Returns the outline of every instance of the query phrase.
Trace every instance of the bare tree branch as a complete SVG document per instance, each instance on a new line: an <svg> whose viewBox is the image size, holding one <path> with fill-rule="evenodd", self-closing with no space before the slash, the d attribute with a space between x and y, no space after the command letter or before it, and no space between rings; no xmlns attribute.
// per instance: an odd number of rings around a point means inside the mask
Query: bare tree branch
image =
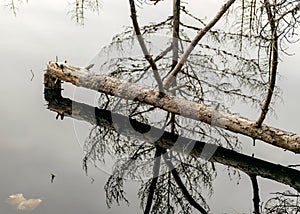
<svg viewBox="0 0 300 214"><path fill-rule="evenodd" d="M204 27L200 30L196 36L191 42L189 46L180 58L176 66L168 75L165 79L164 82L164 88L168 89L170 86L174 78L180 71L188 57L198 43L205 34L216 24L231 6L235 1L236 0L229 0L229 1L225 3L215 17Z"/></svg>
<svg viewBox="0 0 300 214"><path fill-rule="evenodd" d="M164 90L162 81L160 75L159 75L157 66L155 62L149 52L147 48L144 40L141 34L140 28L137 19L137 13L135 8L135 4L134 0L129 0L131 12L131 16L133 25L137 38L142 50L146 60L148 61L153 71L154 76L156 81L158 85L159 91L160 93L164 93Z"/></svg>
<svg viewBox="0 0 300 214"><path fill-rule="evenodd" d="M172 68L173 70L178 62L179 54L179 35L180 17L180 0L173 0L173 33L172 37L173 41L172 40L173 50Z"/></svg>
<svg viewBox="0 0 300 214"><path fill-rule="evenodd" d="M278 44L277 27L275 17L275 13L273 14L269 0L265 0L265 5L267 12L269 22L271 30L271 53L270 60L269 83L267 94L264 101L261 109L261 113L258 119L255 124L256 127L261 127L262 124L266 116L269 109L269 106L271 102L272 96L274 92L276 80L278 64L278 56L279 58L278 49Z"/></svg>

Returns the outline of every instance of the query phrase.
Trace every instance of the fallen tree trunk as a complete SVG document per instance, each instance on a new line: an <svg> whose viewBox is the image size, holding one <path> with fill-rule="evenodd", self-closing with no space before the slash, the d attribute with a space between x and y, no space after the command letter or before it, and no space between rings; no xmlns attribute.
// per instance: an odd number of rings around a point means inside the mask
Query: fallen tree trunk
<svg viewBox="0 0 300 214"><path fill-rule="evenodd" d="M122 115L113 113L107 110L97 108L62 97L52 90L45 90L45 98L48 102L48 110L58 113L58 115L72 118L78 120L87 122L94 125L118 132L117 127L122 127L123 131L122 133L126 136L148 142L148 139L152 139L157 136L148 136L159 132L161 136L154 144L166 149L172 150L181 153L185 151L190 151L189 155L207 160L207 156L204 150L205 147L215 147L215 145L187 138L167 132L140 122ZM266 178L288 185L296 190L300 193L300 172L297 170L256 158L252 157L218 146L214 152L207 161L219 163L226 166L230 166L242 171L249 175L257 175ZM130 121L130 126L127 127L125 121ZM152 133L148 133L151 128ZM191 146L193 148L186 148Z"/></svg>
<svg viewBox="0 0 300 214"><path fill-rule="evenodd" d="M219 111L203 104L190 101L168 94L161 96L158 90L154 89L149 86L133 83L120 79L94 73L82 68L73 66L63 63L49 62L47 66L46 74L58 79L71 83L76 86L86 88L125 99L129 99L137 101L157 107L172 113L203 122L215 126L223 128L232 132L251 137L251 138L260 140L273 145L296 153L300 153L300 135L275 128L264 124L260 127L256 127L254 121L235 115Z"/></svg>

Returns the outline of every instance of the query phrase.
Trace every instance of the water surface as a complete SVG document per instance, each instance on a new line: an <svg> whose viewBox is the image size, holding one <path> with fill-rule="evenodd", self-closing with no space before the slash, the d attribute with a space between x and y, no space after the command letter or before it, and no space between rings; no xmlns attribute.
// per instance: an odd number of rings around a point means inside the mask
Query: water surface
<svg viewBox="0 0 300 214"><path fill-rule="evenodd" d="M112 162L95 166L89 162L88 175L82 167L85 154L83 150L83 143L93 125L88 121L65 115L64 120L56 119L57 113L48 109L48 101L44 97L43 75L46 64L49 60L55 60L56 56L61 60L65 60L74 65L85 66L93 59L103 46L109 42L112 36L122 30L122 26L131 24L127 11L128 7L125 2L113 2L105 1L99 15L88 13L85 25L81 26L75 23L68 14L68 5L62 1L43 1L31 1L20 6L16 17L6 8L1 7L0 20L1 25L0 60L2 78L0 80L1 95L0 114L1 118L0 145L0 167L1 171L0 184L0 213L19 213L23 209L27 209L27 213L121 213L125 212L136 213L141 213L140 202L137 195L141 182L131 179L126 181L124 186L129 205L123 201L118 206L115 202L109 209L106 203L106 198L104 187L110 175ZM230 156L223 158L223 163L215 161L216 175L212 182L213 192L210 198L208 192L203 192L212 213L253 213L253 192L250 177L242 171L232 168L228 171L225 162L230 160ZM300 118L298 111L299 104L298 93L300 89L298 82L300 76L297 70L299 63L296 56L285 59L280 68L284 71L280 83L283 90L283 103L277 103L277 119L273 116L269 117L268 124L287 130L300 133L298 122ZM264 169L273 169L271 163L286 166L290 164L299 164L299 156L258 142L254 148L250 139L243 138L243 154L248 156L243 163L247 163L252 155L269 163ZM259 190L262 206L277 192L281 193L289 190L296 191L288 185L266 178L258 177ZM81 89L77 89L65 83L63 96L76 102L88 104L91 109L95 106L94 94ZM241 110L242 115L255 119L258 113L245 110ZM8 202L9 195L18 198L18 203ZM42 201L33 201L37 206L29 206L28 198ZM289 171L291 177L298 174L294 171ZM51 174L56 176L51 183ZM19 206L22 200L24 206ZM295 47L292 51L297 52ZM279 169L289 169L283 167ZM151 172L152 168L147 169Z"/></svg>

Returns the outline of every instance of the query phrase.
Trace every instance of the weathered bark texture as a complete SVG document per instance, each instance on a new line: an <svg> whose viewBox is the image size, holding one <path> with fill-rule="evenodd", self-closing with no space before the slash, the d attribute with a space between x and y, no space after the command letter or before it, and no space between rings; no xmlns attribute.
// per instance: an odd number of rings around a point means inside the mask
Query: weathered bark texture
<svg viewBox="0 0 300 214"><path fill-rule="evenodd" d="M45 98L48 102L48 109L55 112L59 115L87 122L93 125L97 125L118 132L115 127L121 127L123 131L122 134L126 134L126 136L146 141L149 139L156 138L148 135L159 133L161 137L154 144L166 149L171 149L177 152L190 151L190 155L198 158L207 157L204 153L204 148L216 146L169 133L156 128L129 118L119 114L114 114L107 110L100 109L65 98L62 98L59 91L46 89L45 92ZM249 175L255 175L273 180L290 186L299 192L300 192L300 172L294 169L275 164L239 153L231 150L220 147L218 147L208 161L220 163L220 164L233 167L242 171ZM192 145L192 148L186 148ZM149 134L149 129L152 132Z"/></svg>
<svg viewBox="0 0 300 214"><path fill-rule="evenodd" d="M273 145L296 153L300 153L300 135L275 128L264 124L260 127L256 127L254 121L232 114L219 111L203 104L190 101L168 94L161 96L158 90L154 89L149 86L132 83L125 80L120 79L94 73L85 69L61 63L50 62L47 66L46 74L67 82L69 82L79 87L83 87L100 92L119 97L125 99L129 99L137 101L157 107L172 113L196 120L219 127L223 128L232 132L248 136L254 139L258 139Z"/></svg>

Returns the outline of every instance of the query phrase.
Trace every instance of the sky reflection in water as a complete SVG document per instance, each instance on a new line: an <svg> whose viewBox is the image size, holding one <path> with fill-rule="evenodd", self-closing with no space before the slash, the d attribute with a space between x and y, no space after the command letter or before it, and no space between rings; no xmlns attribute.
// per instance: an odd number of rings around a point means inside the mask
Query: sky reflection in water
<svg viewBox="0 0 300 214"><path fill-rule="evenodd" d="M90 15L84 27L78 26L67 16L65 1L48 1L33 1L21 6L16 18L6 9L1 8L0 19L1 26L0 33L2 38L0 42L1 71L4 78L0 79L1 98L0 147L0 167L1 171L0 184L0 212L8 214L24 210L30 213L41 213L45 214L60 213L121 213L125 212L140 213L140 202L137 196L140 183L131 181L125 184L125 191L130 203L129 208L124 202L119 206L113 204L110 210L107 207L104 187L110 175L90 165L87 177L82 167L82 162L85 156L76 139L73 128L73 119L66 117L63 121L55 120L56 114L46 110L47 106L43 96L43 74L46 64L50 60L54 60L56 56L73 64L85 66L99 52L100 48L109 42L112 35L121 31L123 25L129 25L128 8L127 2L104 2L103 9L98 16ZM249 213L252 208L252 194L251 181L247 175L241 174L241 180L235 174L230 182L225 166L216 165L218 175L213 183L214 193L208 200L212 213L227 213L242 212ZM269 121L275 126L300 133L298 123L299 117L298 110L299 102L296 98L300 89L298 84L299 74L292 72L286 75L280 83L286 92L284 96L285 104L278 104L278 120L273 119ZM299 157L273 148L269 146L258 144L255 148L251 147L251 143L244 143L245 153L250 155L255 152L255 156L277 164L285 165L299 163ZM277 204L282 203L283 195L269 194L275 192L282 193L289 189L288 185L283 185L264 179L259 178L260 192L262 201L266 202L269 198L274 198L272 203ZM86 122L80 122L75 120L76 130L81 128L82 138L86 138L92 126ZM299 67L296 57L291 57L282 65L282 69L292 71ZM74 88L65 84L64 96L73 97ZM93 105L93 100L88 99L83 92L80 101ZM51 184L51 173L56 175L55 180ZM35 77L31 80L31 69ZM106 24L109 19L113 24ZM251 116L251 112L244 113ZM163 10L169 7L165 6Z"/></svg>

